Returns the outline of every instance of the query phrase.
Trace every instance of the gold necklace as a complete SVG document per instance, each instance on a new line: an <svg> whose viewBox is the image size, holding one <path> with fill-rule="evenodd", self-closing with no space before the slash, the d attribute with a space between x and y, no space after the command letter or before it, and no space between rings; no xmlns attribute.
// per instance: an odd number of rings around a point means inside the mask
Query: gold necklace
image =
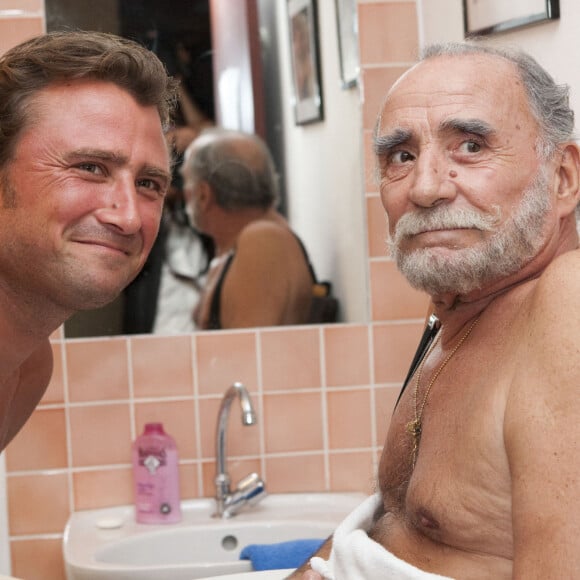
<svg viewBox="0 0 580 580"><path fill-rule="evenodd" d="M420 407L418 409L418 392L424 365L426 360L429 356L437 343L441 334L440 331L428 352L423 359L418 370L415 383L414 398L415 418L406 425L407 432L413 437L412 462L412 467L415 467L422 431L422 423L423 413L432 387L442 371L451 359L469 336L479 320L479 316L473 322L465 333L453 349L435 372L428 385Z"/></svg>

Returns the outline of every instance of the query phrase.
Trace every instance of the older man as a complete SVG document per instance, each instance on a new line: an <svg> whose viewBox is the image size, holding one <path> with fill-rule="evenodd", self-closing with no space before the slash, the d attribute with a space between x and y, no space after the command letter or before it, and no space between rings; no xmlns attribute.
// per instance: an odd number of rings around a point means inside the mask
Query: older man
<svg viewBox="0 0 580 580"><path fill-rule="evenodd" d="M170 158L163 132L168 123L176 87L157 58L139 45L113 36L96 33L73 32L49 34L27 41L0 57L0 340L0 450L10 441L25 422L46 389L52 370L52 356L48 336L76 311L98 307L114 299L139 272L156 237L165 193L170 181Z"/></svg>
<svg viewBox="0 0 580 580"><path fill-rule="evenodd" d="M221 129L208 129L192 142L186 152L183 166L184 188L194 226L214 240L216 256L208 274L207 285L195 313L195 319L199 328L210 329L299 324L309 322L314 279L304 248L283 217L275 208L278 198L277 177L271 155L264 142L258 136Z"/></svg>
<svg viewBox="0 0 580 580"><path fill-rule="evenodd" d="M434 312L432 341L403 393L393 416L379 468L379 491L337 529L329 562L315 557L306 578L395 578L518 579L575 578L580 571L580 485L580 398L577 391L580 374L580 257L575 212L579 199L579 149L572 140L573 114L569 108L567 88L560 86L529 56L468 44L433 47L388 93L378 121L376 135L381 197L388 216L392 250L399 267L413 285L431 294Z"/></svg>

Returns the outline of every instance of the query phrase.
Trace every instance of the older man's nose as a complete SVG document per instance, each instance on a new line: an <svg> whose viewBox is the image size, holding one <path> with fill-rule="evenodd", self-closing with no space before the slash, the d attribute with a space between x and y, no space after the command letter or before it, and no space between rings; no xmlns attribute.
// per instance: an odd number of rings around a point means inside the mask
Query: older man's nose
<svg viewBox="0 0 580 580"><path fill-rule="evenodd" d="M453 180L457 176L457 172L453 169L449 169L449 163L443 155L438 155L431 152L426 152L419 155L416 160L413 168L411 185L409 193L409 197L414 204L421 207L431 207L440 203L454 199L457 193L456 186Z"/></svg>

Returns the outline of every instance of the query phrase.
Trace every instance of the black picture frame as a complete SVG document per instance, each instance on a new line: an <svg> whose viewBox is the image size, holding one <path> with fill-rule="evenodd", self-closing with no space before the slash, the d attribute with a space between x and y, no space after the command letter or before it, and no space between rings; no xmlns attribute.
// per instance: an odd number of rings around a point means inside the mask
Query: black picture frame
<svg viewBox="0 0 580 580"><path fill-rule="evenodd" d="M466 38L483 35L490 35L549 21L559 19L560 15L559 0L463 0L464 30Z"/></svg>
<svg viewBox="0 0 580 580"><path fill-rule="evenodd" d="M323 102L321 82L319 49L318 44L317 9L316 0L287 0L290 46L294 92L295 124L302 125L323 120Z"/></svg>

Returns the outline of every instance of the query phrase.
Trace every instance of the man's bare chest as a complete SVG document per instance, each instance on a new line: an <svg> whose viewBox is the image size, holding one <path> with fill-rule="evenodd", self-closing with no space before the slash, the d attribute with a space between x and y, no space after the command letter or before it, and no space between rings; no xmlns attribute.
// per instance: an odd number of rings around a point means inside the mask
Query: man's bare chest
<svg viewBox="0 0 580 580"><path fill-rule="evenodd" d="M419 440L410 432L409 426L417 416L417 408L423 403L425 387L412 380L392 418L379 470L379 481L387 512L398 514L416 531L435 541L467 550L494 543L493 550L511 550L510 493L509 469L503 438L503 419L510 380L504 364L491 364L492 359L499 363L503 356L497 349L466 349L463 357L449 365L433 385L423 410L421 434ZM424 374L427 382L434 371L428 366ZM412 452L417 443L416 457Z"/></svg>

